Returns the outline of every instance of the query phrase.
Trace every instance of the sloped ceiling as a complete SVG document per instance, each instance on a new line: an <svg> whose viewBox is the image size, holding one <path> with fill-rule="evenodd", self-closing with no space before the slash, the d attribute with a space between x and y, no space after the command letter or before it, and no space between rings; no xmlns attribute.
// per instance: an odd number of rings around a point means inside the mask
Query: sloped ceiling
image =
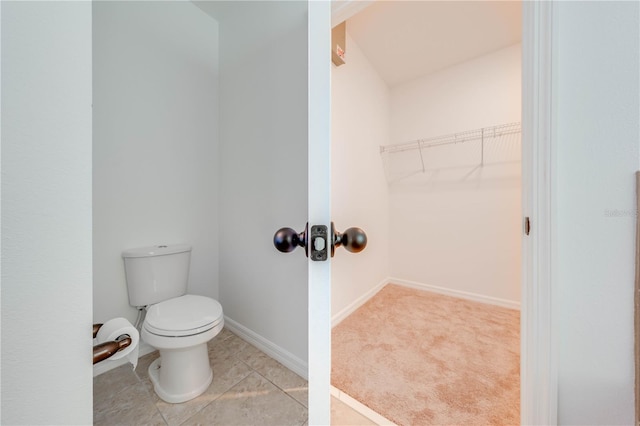
<svg viewBox="0 0 640 426"><path fill-rule="evenodd" d="M390 88L422 76L483 55L520 42L521 38L521 1L392 1L378 0L347 20L347 31L382 77Z"/></svg>

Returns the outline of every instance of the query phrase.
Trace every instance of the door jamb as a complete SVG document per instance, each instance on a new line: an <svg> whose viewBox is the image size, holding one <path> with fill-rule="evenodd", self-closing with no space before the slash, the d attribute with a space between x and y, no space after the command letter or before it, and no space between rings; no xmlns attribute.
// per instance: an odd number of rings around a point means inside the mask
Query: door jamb
<svg viewBox="0 0 640 426"><path fill-rule="evenodd" d="M523 2L522 77L522 216L531 218L531 231L528 236L523 234L522 247L521 359L521 424L534 424L557 425L557 391L556 342L553 328L552 289L554 281L555 227L555 193L554 188L556 163L553 141L552 87L553 31L555 23L553 16L554 2L533 1Z"/></svg>

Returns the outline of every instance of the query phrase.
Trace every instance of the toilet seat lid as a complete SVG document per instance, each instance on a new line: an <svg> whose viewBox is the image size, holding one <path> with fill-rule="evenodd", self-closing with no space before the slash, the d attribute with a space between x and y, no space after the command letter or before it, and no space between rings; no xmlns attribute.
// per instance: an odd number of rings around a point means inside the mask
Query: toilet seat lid
<svg viewBox="0 0 640 426"><path fill-rule="evenodd" d="M154 334L164 336L185 336L197 334L204 332L214 327L222 321L223 315L222 308L218 301L208 297L193 295L184 295L179 297L167 300L150 306L147 311L144 326L148 331Z"/></svg>

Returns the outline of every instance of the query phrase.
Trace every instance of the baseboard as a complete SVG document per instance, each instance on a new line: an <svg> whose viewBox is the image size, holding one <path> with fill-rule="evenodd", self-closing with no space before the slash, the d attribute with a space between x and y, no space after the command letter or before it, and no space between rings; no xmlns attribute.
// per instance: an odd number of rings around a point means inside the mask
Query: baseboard
<svg viewBox="0 0 640 426"><path fill-rule="evenodd" d="M358 298L353 302L343 309L336 314L332 316L331 320L331 324L332 328L339 324L343 320L356 310L363 305L383 288L387 284L389 283L389 279L385 277L380 283Z"/></svg>
<svg viewBox="0 0 640 426"><path fill-rule="evenodd" d="M128 360L125 358L115 360L111 360L107 359L93 366L93 377L97 376L111 370L128 363ZM139 343L139 358L155 351L157 349L140 340Z"/></svg>
<svg viewBox="0 0 640 426"><path fill-rule="evenodd" d="M378 425L391 426L397 426L396 424L373 410L347 394L331 385L330 392L332 396Z"/></svg>
<svg viewBox="0 0 640 426"><path fill-rule="evenodd" d="M244 340L255 346L303 378L308 379L308 364L289 352L254 332L233 320L225 316L225 326ZM111 370L128 363L128 360L123 358L118 360L106 360L93 366L93 377L97 376ZM144 342L140 341L139 358L157 350Z"/></svg>
<svg viewBox="0 0 640 426"><path fill-rule="evenodd" d="M520 310L520 303L518 302L437 286L402 279L390 277L385 279L332 317L330 323L334 327L374 296L386 285L391 283L403 286L432 292L503 307L511 309ZM297 374L306 379L308 378L308 363L304 361L272 342L268 340L225 315L225 324L229 329L240 337L258 348ZM127 363L126 358L113 361L107 360L93 366L93 377L97 376ZM156 350L152 346L140 341L139 358Z"/></svg>
<svg viewBox="0 0 640 426"><path fill-rule="evenodd" d="M411 288L428 291L436 293L483 303L504 307L509 309L520 310L520 302L505 299L497 298L479 294L437 286L390 277L386 280L386 284L391 283Z"/></svg>
<svg viewBox="0 0 640 426"><path fill-rule="evenodd" d="M374 296L386 285L391 283L411 288L428 291L436 293L450 296L503 307L516 310L520 310L520 302L503 299L442 287L392 277L388 277L383 280L377 285L361 296L339 312L331 317L331 322L332 328L336 326L347 317Z"/></svg>
<svg viewBox="0 0 640 426"><path fill-rule="evenodd" d="M271 357L303 378L308 379L308 363L304 361L277 345L230 318L225 315L225 326L231 331L244 340L255 346Z"/></svg>

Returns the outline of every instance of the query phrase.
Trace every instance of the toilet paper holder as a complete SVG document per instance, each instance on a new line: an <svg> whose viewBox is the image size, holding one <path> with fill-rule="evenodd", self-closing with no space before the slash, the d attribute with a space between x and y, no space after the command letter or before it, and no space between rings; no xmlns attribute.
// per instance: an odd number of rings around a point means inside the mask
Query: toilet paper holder
<svg viewBox="0 0 640 426"><path fill-rule="evenodd" d="M116 353L131 345L132 341L131 337L127 334L123 334L113 341L104 342L93 347L93 364L98 363L112 356ZM95 338L99 330L103 324L93 324L93 337Z"/></svg>

